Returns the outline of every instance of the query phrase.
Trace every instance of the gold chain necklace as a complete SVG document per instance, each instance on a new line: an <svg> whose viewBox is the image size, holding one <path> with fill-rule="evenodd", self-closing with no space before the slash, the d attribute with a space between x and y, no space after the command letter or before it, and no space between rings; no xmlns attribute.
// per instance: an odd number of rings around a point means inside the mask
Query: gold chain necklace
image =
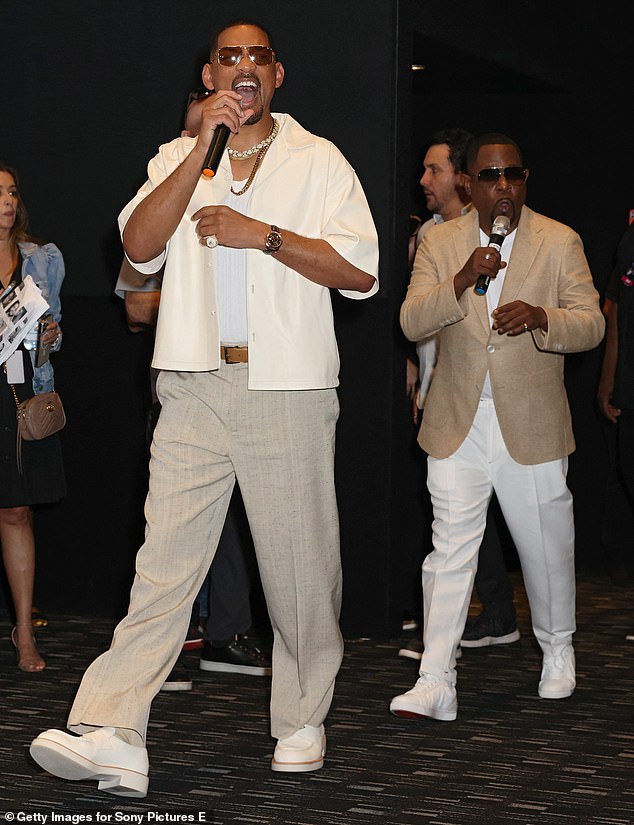
<svg viewBox="0 0 634 825"><path fill-rule="evenodd" d="M279 127L277 121L273 118L273 124L267 138L262 141L262 145L257 154L256 159L250 174L244 186L237 192L231 186L231 191L234 196L241 196L247 191L253 182L255 175L270 145L277 135Z"/></svg>
<svg viewBox="0 0 634 825"><path fill-rule="evenodd" d="M237 192L231 187L232 194L236 196L241 196L248 190L252 183L263 158L267 151L269 145L266 145L259 150L254 165L246 182L242 188Z"/></svg>

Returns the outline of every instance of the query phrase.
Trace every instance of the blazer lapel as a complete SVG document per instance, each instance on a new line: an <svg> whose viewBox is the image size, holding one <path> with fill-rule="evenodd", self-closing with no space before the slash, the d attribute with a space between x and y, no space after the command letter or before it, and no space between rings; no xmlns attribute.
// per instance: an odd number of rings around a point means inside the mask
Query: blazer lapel
<svg viewBox="0 0 634 825"><path fill-rule="evenodd" d="M539 249L543 243L542 227L535 219L535 213L527 207L523 206L518 225L511 255L508 264L508 273L505 278L500 297L499 305L503 305L515 300L522 287Z"/></svg>

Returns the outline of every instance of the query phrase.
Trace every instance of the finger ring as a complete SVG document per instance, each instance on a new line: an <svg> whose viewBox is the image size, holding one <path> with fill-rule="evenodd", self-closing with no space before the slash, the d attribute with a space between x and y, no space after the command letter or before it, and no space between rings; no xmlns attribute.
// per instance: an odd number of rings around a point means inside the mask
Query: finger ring
<svg viewBox="0 0 634 825"><path fill-rule="evenodd" d="M526 322L525 321L523 325L524 327L524 331L528 331L528 326Z"/></svg>
<svg viewBox="0 0 634 825"><path fill-rule="evenodd" d="M216 247L218 245L218 241L217 237L213 234L205 238L205 240L206 246L211 249Z"/></svg>
<svg viewBox="0 0 634 825"><path fill-rule="evenodd" d="M492 257L493 256L489 253L486 253L484 257L485 260L490 260Z"/></svg>

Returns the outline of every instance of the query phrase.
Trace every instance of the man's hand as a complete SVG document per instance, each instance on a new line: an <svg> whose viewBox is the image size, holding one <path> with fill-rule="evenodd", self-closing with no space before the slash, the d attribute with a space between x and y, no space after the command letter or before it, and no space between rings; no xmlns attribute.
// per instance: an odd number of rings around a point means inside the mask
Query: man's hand
<svg viewBox="0 0 634 825"><path fill-rule="evenodd" d="M480 276L486 276L492 279L496 277L499 271L507 266L506 262L502 261L500 254L494 247L477 247L473 252L459 272L454 276L454 287L456 296L458 300L467 288L474 286Z"/></svg>
<svg viewBox="0 0 634 825"><path fill-rule="evenodd" d="M540 328L544 331L548 331L548 321L546 313L542 307L535 307L523 301L515 301L498 307L492 312L493 328L501 335L506 334L510 336L516 336Z"/></svg>
<svg viewBox="0 0 634 825"><path fill-rule="evenodd" d="M615 424L622 410L613 406L611 402L613 391L613 386L603 381L600 381L597 392L597 401L599 408L602 413L611 423Z"/></svg>
<svg viewBox="0 0 634 825"><path fill-rule="evenodd" d="M243 123L254 113L252 109L241 110L241 96L230 90L221 90L206 98L199 107L200 115L200 124L198 128L198 141L204 148L206 153L216 129L220 124L225 124L234 134L238 132Z"/></svg>
<svg viewBox="0 0 634 825"><path fill-rule="evenodd" d="M234 248L254 248L263 250L265 238L270 229L270 225L246 216L225 205L215 206L211 205L203 207L193 214L191 220L197 222L196 229L200 243L204 245L207 237L214 235L219 245Z"/></svg>
<svg viewBox="0 0 634 825"><path fill-rule="evenodd" d="M415 425L418 423L420 411L418 407L418 394L420 386L419 381L419 369L417 364L408 357L406 360L406 393L411 402L412 420Z"/></svg>

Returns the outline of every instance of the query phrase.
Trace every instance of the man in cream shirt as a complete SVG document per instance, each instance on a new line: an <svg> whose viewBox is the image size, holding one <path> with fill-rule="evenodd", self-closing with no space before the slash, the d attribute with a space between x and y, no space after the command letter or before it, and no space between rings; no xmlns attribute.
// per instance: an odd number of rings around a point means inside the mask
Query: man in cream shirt
<svg viewBox="0 0 634 825"><path fill-rule="evenodd" d="M378 241L366 198L353 169L333 144L306 131L287 114L271 114L270 101L285 77L268 32L259 24L242 20L218 31L202 75L205 86L216 91L203 104L201 128L197 138L179 138L162 147L148 166L148 181L119 216L125 252L136 268L151 275L165 263L153 365L161 371L156 386L162 409L152 445L146 540L139 552L129 612L116 629L111 648L88 668L70 713L68 727L81 737L54 730L39 735L31 746L32 757L48 771L63 778L97 780L101 789L119 795L144 796L149 782L145 735L151 702L175 662L187 631L192 605L212 560L236 478L239 482L251 528L274 634L270 732L277 741L271 766L276 771L304 772L323 767L326 719L343 650L339 624L341 581L338 520L334 483L334 449L339 361L329 291L332 287L357 300L377 291ZM231 130L228 147L212 180L200 176L216 128L223 123Z"/></svg>

